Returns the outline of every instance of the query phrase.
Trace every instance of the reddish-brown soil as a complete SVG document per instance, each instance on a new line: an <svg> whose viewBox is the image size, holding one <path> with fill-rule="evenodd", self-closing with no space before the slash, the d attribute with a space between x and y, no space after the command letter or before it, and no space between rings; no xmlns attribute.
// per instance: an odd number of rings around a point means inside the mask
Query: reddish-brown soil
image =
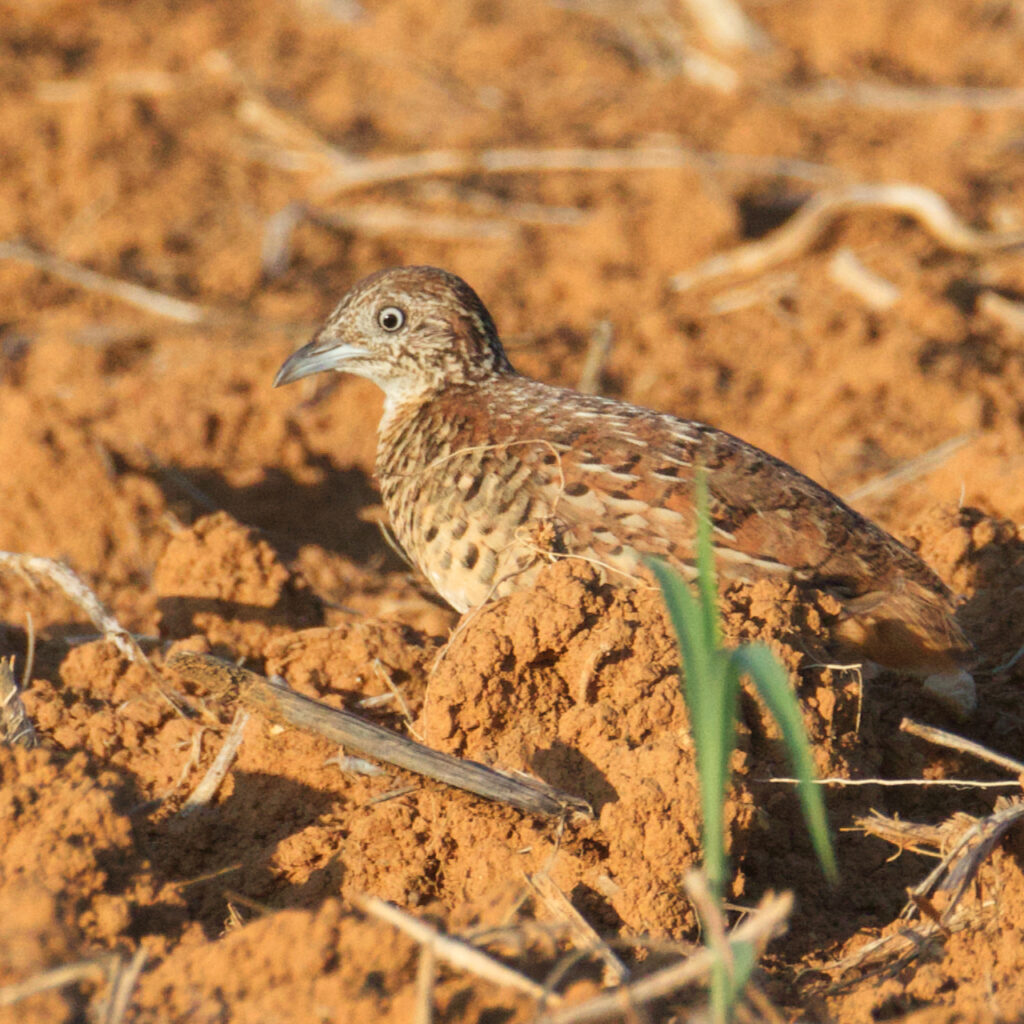
<svg viewBox="0 0 1024 1024"><path fill-rule="evenodd" d="M976 229L1024 228L1024 11L994 0L746 3L770 44L756 53L715 55L738 74L729 94L696 82L681 69L680 52L714 53L675 3L556 4L539 0L264 0L9 0L0 6L0 238L203 307L203 324L180 323L16 259L0 259L0 549L66 559L141 643L157 671L127 661L55 587L0 570L0 653L24 665L30 627L37 643L25 704L42 740L36 751L0 748L0 987L110 951L147 954L124 1021L413 1021L425 1002L416 943L356 909L363 893L386 899L447 933L470 938L539 982L562 963L568 947L540 926L558 919L526 878L544 872L605 939L696 940L682 876L700 859L697 785L672 639L653 592L608 589L584 566L554 565L537 586L457 622L385 544L372 468L380 396L368 382L347 378L271 391L273 372L357 277L396 262L441 264L467 278L487 302L520 369L560 384L578 382L595 324L610 321L615 340L599 382L603 393L717 424L781 456L844 495L956 437L964 443L933 466L866 494L857 505L919 551L964 599L960 617L979 650L977 716L959 724L908 678L823 668L815 639L831 609L771 585L734 589L724 607L730 638L767 638L792 670L822 773L850 777L1006 779L1006 773L900 733L902 716L934 722L1018 758L1024 756L1024 658L1003 669L1024 641L1024 329L993 316L985 293L1024 301L1024 257L1019 250L959 254L910 218L867 210L840 218L806 254L758 274L673 293L671 276L777 226L803 197L838 182L911 182L933 189ZM788 771L763 712L745 696L728 811L734 906L751 906L769 889L795 892L789 932L770 946L758 982L785 1020L1024 1020L1024 843L1012 836L988 859L968 897L972 922L905 966L875 974L821 970L891 931L907 892L935 862L848 828L870 809L918 822L989 813L1002 789L829 788L842 879L830 890L815 865L790 787L765 780ZM232 710L200 704L163 665L175 644L232 657L339 706L399 689L409 709L385 702L364 713L448 752L532 773L591 802L595 820L559 826L398 771L372 777L339 770L331 744L251 718L235 763L210 807L182 817L181 806L214 757ZM356 188L332 184L328 145L354 159L510 148L616 150L676 144L728 158L669 168L406 176ZM534 999L442 965L430 997L438 1021L519 1022L538 1015ZM97 974L0 1009L0 1021L79 1021L107 990ZM834 283L829 262L844 246L900 292L882 311ZM585 960L556 986L572 1000L598 991L601 966ZM288 204L308 204L286 247L272 241ZM679 1020L692 991L652 1006L650 1020ZM827 81L886 87L858 98L821 91ZM624 952L637 975L663 959Z"/></svg>

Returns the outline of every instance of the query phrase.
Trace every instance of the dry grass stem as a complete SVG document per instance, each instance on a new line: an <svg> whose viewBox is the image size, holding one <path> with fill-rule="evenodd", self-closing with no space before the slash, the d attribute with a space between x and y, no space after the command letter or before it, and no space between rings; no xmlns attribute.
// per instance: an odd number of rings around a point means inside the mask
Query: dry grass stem
<svg viewBox="0 0 1024 1024"><path fill-rule="evenodd" d="M30 749L37 745L38 739L33 725L25 709L19 693L19 687L14 674L14 656L0 659L0 743L21 746Z"/></svg>
<svg viewBox="0 0 1024 1024"><path fill-rule="evenodd" d="M112 971L109 994L106 1001L106 1008L101 1017L102 1024L122 1024L142 970L147 959L147 953L144 947L139 946L130 961L126 963L119 958Z"/></svg>
<svg viewBox="0 0 1024 1024"><path fill-rule="evenodd" d="M434 1019L433 994L437 973L437 959L433 947L429 945L422 945L417 969L416 986L416 1009L414 1024L432 1024Z"/></svg>
<svg viewBox="0 0 1024 1024"><path fill-rule="evenodd" d="M361 805L367 807L392 801L415 792L420 789L420 784L412 784L401 786L369 798Z"/></svg>
<svg viewBox="0 0 1024 1024"><path fill-rule="evenodd" d="M0 1007L12 1005L32 996L78 982L91 977L109 977L111 973L120 962L120 957L115 953L108 953L96 957L80 961L74 964L64 965L42 972L22 982L0 987Z"/></svg>
<svg viewBox="0 0 1024 1024"><path fill-rule="evenodd" d="M27 264L84 289L114 298L160 316L187 324L198 324L211 320L211 314L202 306L161 293L143 286L111 277L37 250L22 242L0 242L0 260L6 259Z"/></svg>
<svg viewBox="0 0 1024 1024"><path fill-rule="evenodd" d="M900 731L916 736L937 745L964 752L1004 768L1018 776L1024 773L1024 763L992 750L980 744L941 729L920 723L905 717L900 724Z"/></svg>
<svg viewBox="0 0 1024 1024"><path fill-rule="evenodd" d="M708 302L708 311L716 315L724 315L769 302L775 302L788 295L793 295L799 288L799 277L793 271L780 271L766 274L751 283L728 289L720 293Z"/></svg>
<svg viewBox="0 0 1024 1024"><path fill-rule="evenodd" d="M392 697L397 703L409 733L420 742L425 742L425 737L416 730L414 717L404 695L395 683L379 658L373 658L372 665L374 670L388 688Z"/></svg>
<svg viewBox="0 0 1024 1024"><path fill-rule="evenodd" d="M706 873L699 870L689 870L683 880L683 887L698 914L706 946L712 951L717 962L724 964L729 978L734 977L734 960L728 939L725 922L720 908L710 890Z"/></svg>
<svg viewBox="0 0 1024 1024"><path fill-rule="evenodd" d="M244 738L244 732L250 716L248 712L240 708L236 711L233 721L213 762L203 778L185 802L180 811L181 816L188 815L209 804L227 773Z"/></svg>
<svg viewBox="0 0 1024 1024"><path fill-rule="evenodd" d="M0 569L8 567L31 579L36 578L48 579L59 587L72 602L82 609L107 640L113 643L127 660L152 668L149 661L131 634L121 626L105 608L89 587L67 566L51 558L0 551Z"/></svg>
<svg viewBox="0 0 1024 1024"><path fill-rule="evenodd" d="M601 389L601 378L614 342L614 330L610 321L602 320L595 324L591 332L586 354L577 387L578 391L588 394L599 394Z"/></svg>
<svg viewBox="0 0 1024 1024"><path fill-rule="evenodd" d="M741 245L728 252L716 255L689 271L682 272L670 278L670 287L681 292L727 275L760 273L784 261L798 257L811 249L825 231L837 218L859 210L885 210L910 216L921 223L939 242L953 251L972 254L996 251L1024 245L1024 232L990 232L977 230L964 223L952 210L946 201L931 189L911 184L857 184L824 191L810 199L781 227L762 239Z"/></svg>
<svg viewBox="0 0 1024 1024"><path fill-rule="evenodd" d="M969 432L948 440L914 458L902 463L891 470L868 481L844 495L844 500L851 504L865 499L886 496L903 484L926 475L944 464L958 451L974 440L978 435L974 432Z"/></svg>
<svg viewBox="0 0 1024 1024"><path fill-rule="evenodd" d="M966 907L962 903L962 898L976 878L981 867L1005 835L1024 818L1024 800L1006 801L1000 797L995 813L980 819L960 813L938 826L917 825L877 815L856 821L867 832L880 836L898 847L924 853L941 852L941 862L912 891L897 920L899 929L866 946L850 957L825 965L824 970L840 972L869 965L878 965L878 972L891 976L947 936L966 927L979 924L996 909L996 901L979 898ZM939 910L936 898L940 894L947 897ZM846 986L840 982L833 990Z"/></svg>
<svg viewBox="0 0 1024 1024"><path fill-rule="evenodd" d="M507 242L516 239L520 229L507 219L487 219L446 214L435 214L393 205L368 205L364 206L349 206L337 211L310 209L306 212L310 220L333 228L358 231L363 234L381 236L418 237L448 240Z"/></svg>
<svg viewBox="0 0 1024 1024"><path fill-rule="evenodd" d="M626 966L568 899L547 873L538 872L527 876L527 882L558 922L564 923L575 946L586 954L594 953L603 960L613 983L621 984L629 979L630 973Z"/></svg>
<svg viewBox="0 0 1024 1024"><path fill-rule="evenodd" d="M580 1024L628 1014L631 1008L668 996L689 984L700 980L709 974L717 959L717 954L709 948L703 948L682 962L662 969L625 987L595 997L583 1003L542 1017L543 1024ZM753 943L760 949L783 928L793 906L793 895L788 893L766 895L749 917L730 934L731 940Z"/></svg>
<svg viewBox="0 0 1024 1024"><path fill-rule="evenodd" d="M747 17L735 0L684 0L686 8L704 36L712 45L725 49L744 50L765 49L769 44L769 40L763 31Z"/></svg>
<svg viewBox="0 0 1024 1024"><path fill-rule="evenodd" d="M852 294L872 310L881 312L891 308L900 298L900 289L889 281L867 268L852 250L844 246L835 252L829 263L828 272L832 281Z"/></svg>
<svg viewBox="0 0 1024 1024"><path fill-rule="evenodd" d="M819 83L810 88L797 90L793 95L798 101L818 103L848 103L878 109L913 113L951 107L963 107L976 110L1007 110L1024 109L1024 88L1000 88L945 86L918 87L864 82L851 82L831 79Z"/></svg>
<svg viewBox="0 0 1024 1024"><path fill-rule="evenodd" d="M694 167L705 170L818 182L837 179L839 172L820 164L788 158L763 157L695 151L678 143L634 148L608 149L567 148L545 149L510 148L479 151L428 150L406 155L358 158L334 151L331 169L318 186L318 194L324 198L357 189L412 179L474 174L492 175L581 172L586 173L625 173Z"/></svg>
<svg viewBox="0 0 1024 1024"><path fill-rule="evenodd" d="M500 215L504 219L526 224L545 226L567 226L579 224L588 217L586 211L570 206L559 206L496 195L486 190L446 181L425 181L411 187L414 198L422 202L456 202L480 213Z"/></svg>
<svg viewBox="0 0 1024 1024"><path fill-rule="evenodd" d="M365 895L355 899L356 905L367 914L398 928L422 946L430 948L437 959L495 984L510 987L541 1001L561 1003L560 997L546 993L541 985L458 939L442 934L431 926L394 906L373 896Z"/></svg>
<svg viewBox="0 0 1024 1024"><path fill-rule="evenodd" d="M981 313L1012 331L1024 334L1024 303L1019 302L1008 299L992 291L986 291L978 300L977 308Z"/></svg>

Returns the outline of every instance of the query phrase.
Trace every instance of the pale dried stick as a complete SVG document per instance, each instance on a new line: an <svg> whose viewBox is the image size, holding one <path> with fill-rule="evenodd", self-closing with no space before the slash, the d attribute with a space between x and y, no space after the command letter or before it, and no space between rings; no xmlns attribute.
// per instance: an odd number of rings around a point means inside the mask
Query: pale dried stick
<svg viewBox="0 0 1024 1024"><path fill-rule="evenodd" d="M213 797L227 773L244 738L244 732L250 716L249 711L239 708L236 712L233 721L213 762L203 778L185 802L180 811L181 816L188 815L207 805Z"/></svg>
<svg viewBox="0 0 1024 1024"><path fill-rule="evenodd" d="M411 179L470 174L527 174L561 172L595 172L616 173L662 170L689 167L814 181L835 180L840 174L827 166L789 158L760 157L696 151L680 145L662 145L626 149L557 148L553 149L495 149L478 152L454 150L428 150L406 155L365 158L352 157L337 151L332 151L331 170L316 189L321 198L351 190Z"/></svg>
<svg viewBox="0 0 1024 1024"><path fill-rule="evenodd" d="M852 294L872 310L882 312L892 307L900 298L900 289L886 279L866 267L851 249L844 247L835 252L829 263L828 272L832 281Z"/></svg>
<svg viewBox="0 0 1024 1024"><path fill-rule="evenodd" d="M130 962L126 963L119 959L112 972L111 989L106 1001L106 1011L102 1016L102 1024L121 1024L126 1014L139 977L147 959L147 953L144 947L138 946Z"/></svg>
<svg viewBox="0 0 1024 1024"><path fill-rule="evenodd" d="M462 941L442 934L431 926L389 903L369 895L355 897L354 903L364 912L401 930L419 944L432 950L437 959L496 984L513 988L538 1000L557 1004L561 1002L561 997L546 992L541 985Z"/></svg>
<svg viewBox="0 0 1024 1024"><path fill-rule="evenodd" d="M581 1024L627 1013L630 1007L644 1004L669 995L709 974L718 958L714 951L704 948L680 963L665 968L628 986L595 997L588 1001L541 1018L541 1024ZM730 934L729 941L753 943L760 949L781 930L792 909L793 899L791 892L778 895L768 894L762 899L755 911Z"/></svg>
<svg viewBox="0 0 1024 1024"><path fill-rule="evenodd" d="M752 282L733 287L719 293L709 300L708 309L712 314L723 315L742 310L758 304L777 301L796 292L799 285L799 277L793 271L778 271L764 275Z"/></svg>
<svg viewBox="0 0 1024 1024"><path fill-rule="evenodd" d="M346 206L336 211L309 208L306 213L311 221L335 228L356 230L364 234L382 236L398 235L453 240L473 240L495 242L513 241L521 231L517 226L505 219L469 217L446 214L434 214L391 205Z"/></svg>
<svg viewBox="0 0 1024 1024"><path fill-rule="evenodd" d="M690 14L707 40L714 45L727 49L744 50L763 49L769 42L764 32L748 18L735 0L684 0Z"/></svg>
<svg viewBox="0 0 1024 1024"><path fill-rule="evenodd" d="M372 666L377 675L383 680L393 698L397 703L410 735L420 742L425 742L425 738L415 729L415 722L411 710L404 695L394 682L389 673L378 656L372 659Z"/></svg>
<svg viewBox="0 0 1024 1024"><path fill-rule="evenodd" d="M922 87L828 79L809 88L795 90L791 95L799 101L820 103L849 102L872 108L912 112L958 106L978 110L1024 109L1024 88L938 86Z"/></svg>
<svg viewBox="0 0 1024 1024"><path fill-rule="evenodd" d="M38 742L34 727L25 709L20 697L18 684L14 675L14 656L7 658L0 658L0 742L32 749Z"/></svg>
<svg viewBox="0 0 1024 1024"><path fill-rule="evenodd" d="M920 723L905 717L900 724L900 731L916 736L934 744L948 748L965 752L1006 769L1017 775L1024 774L1024 763L990 749L980 744L938 728Z"/></svg>
<svg viewBox="0 0 1024 1024"><path fill-rule="evenodd" d="M976 432L969 432L946 441L924 453L897 466L893 469L868 481L844 495L844 500L850 503L858 502L870 497L879 497L887 494L906 482L916 479L929 473L943 464L954 454L977 437Z"/></svg>
<svg viewBox="0 0 1024 1024"><path fill-rule="evenodd" d="M150 662L135 640L105 608L89 587L67 566L53 559L37 556L0 551L0 569L8 567L30 578L37 577L48 579L59 587L72 602L82 609L107 640L113 643L121 654L130 661L150 666Z"/></svg>
<svg viewBox="0 0 1024 1024"><path fill-rule="evenodd" d="M424 181L410 187L414 198L426 202L448 201L453 202L485 214L500 214L504 219L526 224L567 226L581 223L588 216L585 211L573 206L558 206L501 196L482 188L476 188L455 182L437 181Z"/></svg>
<svg viewBox="0 0 1024 1024"><path fill-rule="evenodd" d="M568 927L570 935L576 947L586 953L596 953L605 962L608 972L619 985L629 979L630 973L627 967L569 900L546 872L537 872L525 877L528 883L554 916Z"/></svg>
<svg viewBox="0 0 1024 1024"><path fill-rule="evenodd" d="M421 947L416 979L416 1009L413 1024L432 1024L434 1019L433 1006L433 995L437 972L437 959L433 946L424 944Z"/></svg>
<svg viewBox="0 0 1024 1024"><path fill-rule="evenodd" d="M109 953L68 965L62 965L36 975L22 982L0 987L0 1007L11 1005L29 997L57 988L63 987L93 976L108 976L121 958L115 953Z"/></svg>
<svg viewBox="0 0 1024 1024"><path fill-rule="evenodd" d="M1004 326L1019 333L1024 333L1024 303L1013 301L1004 297L993 291L986 291L979 299L977 305L979 312L998 322Z"/></svg>
<svg viewBox="0 0 1024 1024"><path fill-rule="evenodd" d="M199 305L167 295L137 284L113 278L35 249L21 241L0 242L0 260L5 259L25 263L85 289L112 297L161 316L183 323L198 324L211 319L209 311Z"/></svg>
<svg viewBox="0 0 1024 1024"><path fill-rule="evenodd" d="M1024 245L1024 232L990 232L977 230L964 223L953 211L945 200L932 190L912 184L860 184L824 191L807 201L787 223L763 239L741 245L728 252L716 255L689 271L681 272L670 279L670 287L681 292L726 275L758 273L806 252L838 217L861 209L880 209L913 216L940 242L953 251L972 254L994 251Z"/></svg>
<svg viewBox="0 0 1024 1024"><path fill-rule="evenodd" d="M713 899L704 873L691 868L683 878L683 887L698 915L706 945L714 955L718 963L723 964L730 979L734 978L735 970L734 958L728 939L725 922L720 908Z"/></svg>
<svg viewBox="0 0 1024 1024"><path fill-rule="evenodd" d="M508 774L431 749L391 730L366 721L349 712L330 707L287 688L272 683L264 677L229 662L188 651L178 651L168 659L167 667L184 675L207 696L220 701L238 702L274 721L318 734L375 758L494 800L505 802L525 811L560 818L569 813L594 813L583 800L557 791L538 780Z"/></svg>

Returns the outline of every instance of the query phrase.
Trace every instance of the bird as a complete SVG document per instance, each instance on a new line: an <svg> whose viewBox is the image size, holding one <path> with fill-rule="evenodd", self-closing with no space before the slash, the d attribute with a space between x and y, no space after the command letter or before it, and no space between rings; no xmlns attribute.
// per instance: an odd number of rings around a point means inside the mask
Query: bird
<svg viewBox="0 0 1024 1024"><path fill-rule="evenodd" d="M774 578L834 595L840 608L832 639L838 654L923 677L936 695L968 714L974 707L973 679L964 670L973 650L956 619L954 596L921 558L843 500L782 460L714 426L534 380L513 369L493 320L477 293L463 279L436 267L410 266L381 270L359 281L346 293L311 341L288 357L275 376L275 387L327 370L367 377L385 393L376 454L376 473L393 534L436 591L460 613L531 586L544 566L560 558L582 558L613 582L649 581L646 558L661 558L689 580L696 575L697 476L704 474L716 567L724 582Z"/></svg>

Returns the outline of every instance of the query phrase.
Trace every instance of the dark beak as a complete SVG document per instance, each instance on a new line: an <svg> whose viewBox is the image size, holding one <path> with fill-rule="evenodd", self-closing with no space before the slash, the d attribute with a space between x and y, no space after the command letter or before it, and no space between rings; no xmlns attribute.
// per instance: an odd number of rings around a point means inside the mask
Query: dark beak
<svg viewBox="0 0 1024 1024"><path fill-rule="evenodd" d="M307 344L295 352L282 364L275 377L273 386L278 387L326 370L344 371L346 361L367 355L365 350L330 336L321 331Z"/></svg>

